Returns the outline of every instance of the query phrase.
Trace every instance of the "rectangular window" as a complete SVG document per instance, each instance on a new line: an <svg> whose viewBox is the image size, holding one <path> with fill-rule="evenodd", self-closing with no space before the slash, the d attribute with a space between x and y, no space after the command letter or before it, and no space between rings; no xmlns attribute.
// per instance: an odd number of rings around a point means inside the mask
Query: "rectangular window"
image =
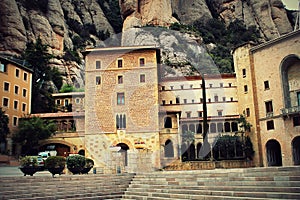
<svg viewBox="0 0 300 200"><path fill-rule="evenodd" d="M275 121L271 120L266 122L267 124L267 130L273 130L274 128L274 122Z"/></svg>
<svg viewBox="0 0 300 200"><path fill-rule="evenodd" d="M0 62L0 72L7 72L7 68L6 64Z"/></svg>
<svg viewBox="0 0 300 200"><path fill-rule="evenodd" d="M125 98L124 93L117 93L117 104L120 105L124 105L125 103Z"/></svg>
<svg viewBox="0 0 300 200"><path fill-rule="evenodd" d="M172 101L170 101L170 104L172 104Z"/></svg>
<svg viewBox="0 0 300 200"><path fill-rule="evenodd" d="M203 103L203 98L200 98L200 103Z"/></svg>
<svg viewBox="0 0 300 200"><path fill-rule="evenodd" d="M17 117L13 117L13 126L17 126L18 122L18 118Z"/></svg>
<svg viewBox="0 0 300 200"><path fill-rule="evenodd" d="M232 87L232 83L228 83L229 87Z"/></svg>
<svg viewBox="0 0 300 200"><path fill-rule="evenodd" d="M193 87L192 83L190 86L191 90Z"/></svg>
<svg viewBox="0 0 300 200"><path fill-rule="evenodd" d="M118 77L118 84L123 84L123 77L124 76L120 75Z"/></svg>
<svg viewBox="0 0 300 200"><path fill-rule="evenodd" d="M202 117L203 116L203 112L202 111L198 111L198 117Z"/></svg>
<svg viewBox="0 0 300 200"><path fill-rule="evenodd" d="M297 116L293 117L293 125L296 126L300 126L300 116Z"/></svg>
<svg viewBox="0 0 300 200"><path fill-rule="evenodd" d="M269 81L264 81L264 89L266 90L270 89L269 85Z"/></svg>
<svg viewBox="0 0 300 200"><path fill-rule="evenodd" d="M273 111L272 101L269 101L265 102L266 113L272 113Z"/></svg>
<svg viewBox="0 0 300 200"><path fill-rule="evenodd" d="M96 85L100 85L101 83L101 77L100 76L96 76Z"/></svg>
<svg viewBox="0 0 300 200"><path fill-rule="evenodd" d="M24 103L22 103L22 112L26 112L26 104Z"/></svg>
<svg viewBox="0 0 300 200"><path fill-rule="evenodd" d="M66 99L64 101L64 106L68 106L69 105L69 101L70 100Z"/></svg>
<svg viewBox="0 0 300 200"><path fill-rule="evenodd" d="M165 86L162 86L161 89L164 90L165 90Z"/></svg>
<svg viewBox="0 0 300 200"><path fill-rule="evenodd" d="M209 84L209 87L212 88L213 86L213 84Z"/></svg>
<svg viewBox="0 0 300 200"><path fill-rule="evenodd" d="M220 83L220 87L223 87L223 83Z"/></svg>
<svg viewBox="0 0 300 200"><path fill-rule="evenodd" d="M166 101L164 100L162 100L162 105L165 105L166 103Z"/></svg>
<svg viewBox="0 0 300 200"><path fill-rule="evenodd" d="M16 69L15 72L16 77L19 77L20 75L20 70L18 69Z"/></svg>
<svg viewBox="0 0 300 200"><path fill-rule="evenodd" d="M96 69L101 69L101 61L96 61Z"/></svg>
<svg viewBox="0 0 300 200"><path fill-rule="evenodd" d="M180 104L180 98L178 97L176 97L176 104Z"/></svg>
<svg viewBox="0 0 300 200"><path fill-rule="evenodd" d="M242 69L242 74L245 79L246 76L246 69Z"/></svg>
<svg viewBox="0 0 300 200"><path fill-rule="evenodd" d="M231 97L230 100L233 101L233 97Z"/></svg>
<svg viewBox="0 0 300 200"><path fill-rule="evenodd" d="M145 82L145 74L141 74L140 77L140 82L143 83Z"/></svg>
<svg viewBox="0 0 300 200"><path fill-rule="evenodd" d="M211 98L208 98L208 102L211 102Z"/></svg>
<svg viewBox="0 0 300 200"><path fill-rule="evenodd" d="M4 91L7 91L8 93L9 89L9 83L8 82L4 82Z"/></svg>
<svg viewBox="0 0 300 200"><path fill-rule="evenodd" d="M216 111L218 112L218 116L222 116L224 114L222 112L224 111L221 110Z"/></svg>
<svg viewBox="0 0 300 200"><path fill-rule="evenodd" d="M174 86L170 86L170 89L173 90L174 88Z"/></svg>
<svg viewBox="0 0 300 200"><path fill-rule="evenodd" d="M18 108L18 101L14 100L14 109L17 110Z"/></svg>
<svg viewBox="0 0 300 200"><path fill-rule="evenodd" d="M59 105L61 104L61 100L56 100L56 104Z"/></svg>
<svg viewBox="0 0 300 200"><path fill-rule="evenodd" d="M191 112L186 112L187 118L191 118Z"/></svg>
<svg viewBox="0 0 300 200"><path fill-rule="evenodd" d="M124 114L117 114L116 117L116 128L119 129L125 129L126 127L126 115Z"/></svg>
<svg viewBox="0 0 300 200"><path fill-rule="evenodd" d="M246 116L249 117L250 115L250 108L246 108Z"/></svg>
<svg viewBox="0 0 300 200"><path fill-rule="evenodd" d="M184 99L184 104L187 104L187 99Z"/></svg>
<svg viewBox="0 0 300 200"><path fill-rule="evenodd" d="M141 58L140 57L139 62L140 67L145 66L145 58Z"/></svg>
<svg viewBox="0 0 300 200"><path fill-rule="evenodd" d="M25 89L23 89L22 94L23 97L26 97L27 95L27 90Z"/></svg>
<svg viewBox="0 0 300 200"><path fill-rule="evenodd" d="M122 68L123 66L123 60L122 59L118 59L117 62L118 68Z"/></svg>
<svg viewBox="0 0 300 200"><path fill-rule="evenodd" d="M9 105L9 99L7 98L3 98L3 104L2 102L3 107L8 107Z"/></svg>
<svg viewBox="0 0 300 200"><path fill-rule="evenodd" d="M248 86L246 85L244 85L244 92L247 93L248 91Z"/></svg>
<svg viewBox="0 0 300 200"><path fill-rule="evenodd" d="M19 93L19 88L20 87L16 86L14 88L14 93L17 94Z"/></svg>
<svg viewBox="0 0 300 200"><path fill-rule="evenodd" d="M214 96L215 103L216 102L218 102L218 96Z"/></svg>
<svg viewBox="0 0 300 200"><path fill-rule="evenodd" d="M184 85L181 85L181 89L184 89Z"/></svg>
<svg viewBox="0 0 300 200"><path fill-rule="evenodd" d="M223 102L227 101L226 100L226 97L223 97Z"/></svg>
<svg viewBox="0 0 300 200"><path fill-rule="evenodd" d="M27 81L28 75L25 71L23 74L23 80L26 81Z"/></svg>

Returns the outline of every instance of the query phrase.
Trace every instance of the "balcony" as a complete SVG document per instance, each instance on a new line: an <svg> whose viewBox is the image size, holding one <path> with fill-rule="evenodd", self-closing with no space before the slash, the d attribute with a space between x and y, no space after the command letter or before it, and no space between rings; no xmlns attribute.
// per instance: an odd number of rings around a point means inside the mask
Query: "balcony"
<svg viewBox="0 0 300 200"><path fill-rule="evenodd" d="M283 108L281 109L282 115L282 116L286 116L291 115L300 114L300 106L296 106L288 108Z"/></svg>

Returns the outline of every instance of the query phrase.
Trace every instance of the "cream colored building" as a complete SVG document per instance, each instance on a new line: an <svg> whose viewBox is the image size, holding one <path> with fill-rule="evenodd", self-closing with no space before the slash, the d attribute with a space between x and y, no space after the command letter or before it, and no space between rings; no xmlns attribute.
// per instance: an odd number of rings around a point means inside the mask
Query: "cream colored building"
<svg viewBox="0 0 300 200"><path fill-rule="evenodd" d="M13 153L12 135L16 130L20 118L27 114L31 113L31 101L32 79L32 70L23 65L23 61L14 58L1 55L0 58L0 106L5 113L9 117L9 122L8 126L10 130L10 133L7 137L7 142L6 147L3 146L9 154Z"/></svg>
<svg viewBox="0 0 300 200"><path fill-rule="evenodd" d="M252 46L248 44L235 50L234 55L235 70L237 75L239 106L239 112L248 108L250 114L247 119L253 124L252 137L255 138L256 150L260 157L259 162L259 166L288 166L300 164L300 83L300 31L298 30L257 46Z"/></svg>

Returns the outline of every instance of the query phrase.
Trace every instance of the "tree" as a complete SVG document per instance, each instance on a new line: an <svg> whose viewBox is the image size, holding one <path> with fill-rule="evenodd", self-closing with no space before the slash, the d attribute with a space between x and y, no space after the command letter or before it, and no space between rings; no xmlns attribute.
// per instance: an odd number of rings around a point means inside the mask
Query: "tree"
<svg viewBox="0 0 300 200"><path fill-rule="evenodd" d="M13 140L15 143L19 143L22 147L22 153L25 154L31 154L32 150L36 147L38 146L40 140L42 140L47 139L55 134L56 129L56 125L53 121L45 120L35 116L31 117L32 116L26 116L25 118L21 119L19 123L18 130L14 136L13 135Z"/></svg>
<svg viewBox="0 0 300 200"><path fill-rule="evenodd" d="M33 113L52 112L54 109L54 101L52 97L53 88L46 83L49 81L53 81L53 82L59 90L62 84L62 79L60 74L58 70L54 68L49 67L49 60L54 56L48 53L48 45L42 44L41 38L37 38L36 43L28 43L24 53L22 56L24 60L26 60L29 66L33 70L32 93L32 108L31 112Z"/></svg>
<svg viewBox="0 0 300 200"><path fill-rule="evenodd" d="M5 115L5 110L4 112L0 106L0 144L4 144L5 146L6 142L6 138L7 136L10 132L8 125L9 121L9 119L7 115ZM4 151L4 149L1 149L1 151Z"/></svg>

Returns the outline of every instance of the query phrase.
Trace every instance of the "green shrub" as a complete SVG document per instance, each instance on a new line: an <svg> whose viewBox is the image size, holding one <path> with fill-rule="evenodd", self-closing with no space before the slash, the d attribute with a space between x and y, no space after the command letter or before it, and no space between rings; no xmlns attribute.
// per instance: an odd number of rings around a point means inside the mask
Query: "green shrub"
<svg viewBox="0 0 300 200"><path fill-rule="evenodd" d="M22 167L29 166L33 166L37 167L38 166L38 162L36 157L30 156L24 156L26 157L22 157L20 160L20 163Z"/></svg>
<svg viewBox="0 0 300 200"><path fill-rule="evenodd" d="M93 167L94 165L94 161L93 160L89 158L85 158L85 166L83 167L90 168L88 167Z"/></svg>
<svg viewBox="0 0 300 200"><path fill-rule="evenodd" d="M45 161L45 168L56 168L65 167L66 159L62 156L52 156L48 157Z"/></svg>
<svg viewBox="0 0 300 200"><path fill-rule="evenodd" d="M67 167L68 169L73 168L83 168L85 165L86 160L84 156L80 155L75 155L67 157L66 161Z"/></svg>

